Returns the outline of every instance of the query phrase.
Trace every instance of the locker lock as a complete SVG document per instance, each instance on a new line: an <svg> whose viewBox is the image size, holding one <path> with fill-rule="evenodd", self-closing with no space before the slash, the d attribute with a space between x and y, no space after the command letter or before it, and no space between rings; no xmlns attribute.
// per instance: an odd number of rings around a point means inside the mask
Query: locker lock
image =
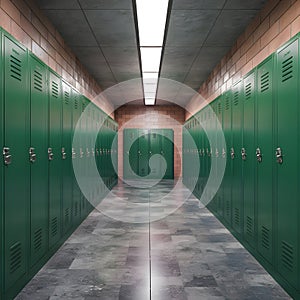
<svg viewBox="0 0 300 300"><path fill-rule="evenodd" d="M219 158L217 157L219 157L219 153L218 148L216 148L215 153L215 157Z"/></svg>
<svg viewBox="0 0 300 300"><path fill-rule="evenodd" d="M96 155L99 156L99 151L97 147L96 150Z"/></svg>
<svg viewBox="0 0 300 300"><path fill-rule="evenodd" d="M54 156L52 149L53 148L48 148L48 160L51 161L53 160Z"/></svg>
<svg viewBox="0 0 300 300"><path fill-rule="evenodd" d="M163 156L164 155L164 151L161 150L161 155Z"/></svg>
<svg viewBox="0 0 300 300"><path fill-rule="evenodd" d="M72 159L75 159L76 157L76 153L74 148L72 148Z"/></svg>
<svg viewBox="0 0 300 300"><path fill-rule="evenodd" d="M10 148L6 147L3 148L3 152L4 164L6 165L10 165L12 161L12 155L10 153Z"/></svg>
<svg viewBox="0 0 300 300"><path fill-rule="evenodd" d="M149 151L149 154L152 155L152 151Z"/></svg>
<svg viewBox="0 0 300 300"><path fill-rule="evenodd" d="M141 155L141 151L139 150L138 149L138 154Z"/></svg>
<svg viewBox="0 0 300 300"><path fill-rule="evenodd" d="M31 163L34 163L36 160L35 148L31 147L29 149L29 159Z"/></svg>
<svg viewBox="0 0 300 300"><path fill-rule="evenodd" d="M84 154L84 153L81 147L80 150L80 158L83 158Z"/></svg>
<svg viewBox="0 0 300 300"><path fill-rule="evenodd" d="M222 157L225 158L226 158L226 152L224 148L222 150Z"/></svg>
<svg viewBox="0 0 300 300"><path fill-rule="evenodd" d="M262 161L262 154L260 148L257 148L256 151L256 157L258 162L261 163Z"/></svg>
<svg viewBox="0 0 300 300"><path fill-rule="evenodd" d="M202 148L202 155L205 156L205 150L206 149Z"/></svg>
<svg viewBox="0 0 300 300"><path fill-rule="evenodd" d="M89 157L90 155L89 149L87 147L86 149L86 157Z"/></svg>
<svg viewBox="0 0 300 300"><path fill-rule="evenodd" d="M63 146L62 151L62 159L65 160L67 155L65 151L65 149Z"/></svg>
<svg viewBox="0 0 300 300"><path fill-rule="evenodd" d="M232 148L231 147L230 154L232 161L235 157L235 155L234 148Z"/></svg>
<svg viewBox="0 0 300 300"><path fill-rule="evenodd" d="M94 158L95 155L95 151L93 147L92 149L92 155Z"/></svg>
<svg viewBox="0 0 300 300"><path fill-rule="evenodd" d="M241 154L242 160L244 160L245 161L247 156L246 149L244 148L241 149Z"/></svg>
<svg viewBox="0 0 300 300"><path fill-rule="evenodd" d="M198 152L201 157L202 155L202 149L199 149Z"/></svg>
<svg viewBox="0 0 300 300"><path fill-rule="evenodd" d="M100 147L100 155L104 154L103 153L102 149ZM128 153L129 155L129 152Z"/></svg>
<svg viewBox="0 0 300 300"><path fill-rule="evenodd" d="M276 150L276 160L278 164L282 164L283 162L283 157L282 150L279 146Z"/></svg>

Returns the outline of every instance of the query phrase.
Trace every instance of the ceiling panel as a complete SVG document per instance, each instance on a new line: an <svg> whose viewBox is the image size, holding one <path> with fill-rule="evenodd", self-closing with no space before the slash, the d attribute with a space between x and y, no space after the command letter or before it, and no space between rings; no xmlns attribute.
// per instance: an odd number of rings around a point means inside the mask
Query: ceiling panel
<svg viewBox="0 0 300 300"><path fill-rule="evenodd" d="M189 9L193 10L206 9L222 9L224 5L226 0L196 0L198 1L192 0L183 0L185 1L179 0L173 0L173 2L172 9L177 10L184 10Z"/></svg>
<svg viewBox="0 0 300 300"><path fill-rule="evenodd" d="M50 0L52 1L46 0L38 0L37 2L40 8L43 9L69 9L67 10L74 9L80 9L80 6L77 0Z"/></svg>
<svg viewBox="0 0 300 300"><path fill-rule="evenodd" d="M79 0L79 2L81 5L82 9L90 9L94 10L95 9L99 10L99 9L103 10L107 9L109 10L113 9L124 10L128 10L126 9L132 10L132 0Z"/></svg>
<svg viewBox="0 0 300 300"><path fill-rule="evenodd" d="M254 9L255 10L260 9L265 3L266 5L267 0L253 0L249 1L233 0L227 0L225 5L224 8L225 9L241 9L239 10L245 9L250 10Z"/></svg>

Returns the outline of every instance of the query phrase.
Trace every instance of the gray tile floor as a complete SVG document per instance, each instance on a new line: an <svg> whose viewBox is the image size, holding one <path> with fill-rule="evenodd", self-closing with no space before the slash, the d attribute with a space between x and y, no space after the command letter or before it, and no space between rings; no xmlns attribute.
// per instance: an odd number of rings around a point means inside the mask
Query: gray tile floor
<svg viewBox="0 0 300 300"><path fill-rule="evenodd" d="M90 215L44 267L15 299L41 300L46 299L84 299L89 300L98 299L163 300L174 299L183 300L260 299L291 299L272 278L208 210L198 205L199 201L192 196L186 201L181 200L188 196L188 192L179 182L177 191L171 194L175 184L171 181L164 181L151 188L138 188L119 183L114 189L115 195L126 200L127 205L119 205L112 195L100 205L101 212L94 210ZM148 215L148 222L143 222Z"/></svg>

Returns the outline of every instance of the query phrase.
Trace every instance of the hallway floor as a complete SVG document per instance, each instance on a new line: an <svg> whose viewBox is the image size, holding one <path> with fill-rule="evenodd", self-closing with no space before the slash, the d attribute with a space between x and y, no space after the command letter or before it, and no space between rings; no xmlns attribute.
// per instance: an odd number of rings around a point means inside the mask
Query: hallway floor
<svg viewBox="0 0 300 300"><path fill-rule="evenodd" d="M173 181L162 181L153 187L140 189L122 183L114 188L114 193L130 204L142 204L133 207L113 205L107 211L107 204L103 203L104 213L94 210L89 216L53 257L15 299L21 300L68 299L76 300L111 299L144 300L148 299L163 300L174 299L183 300L260 299L291 299L272 278L208 210L199 206L199 201L192 196L177 210L171 213L182 201L182 197L188 196L188 191L179 182L177 191L173 195L168 193L175 187ZM142 224L138 214L148 218L148 222ZM114 219L106 215L120 216ZM130 223L130 215L134 221ZM158 221L149 222L149 219Z"/></svg>

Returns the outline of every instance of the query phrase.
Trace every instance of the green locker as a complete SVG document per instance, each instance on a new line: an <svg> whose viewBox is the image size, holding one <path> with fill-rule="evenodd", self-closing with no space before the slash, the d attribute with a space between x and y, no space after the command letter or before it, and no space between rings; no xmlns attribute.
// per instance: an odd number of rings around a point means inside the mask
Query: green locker
<svg viewBox="0 0 300 300"><path fill-rule="evenodd" d="M163 178L166 179L174 179L174 152L174 143L173 145L174 137L174 131L171 129L162 129L161 142L161 154L164 158L166 160L167 166L166 172Z"/></svg>
<svg viewBox="0 0 300 300"><path fill-rule="evenodd" d="M49 146L48 150L49 172L49 248L53 247L61 238L62 218L61 196L62 178L61 168L62 160L61 154L62 144L62 102L61 79L56 74L49 70Z"/></svg>
<svg viewBox="0 0 300 300"><path fill-rule="evenodd" d="M232 93L232 142L230 150L230 156L232 164L232 181L231 179L232 187L232 226L235 231L240 234L242 233L243 219L243 205L242 182L242 152L243 116L243 81L239 81L236 85L233 86Z"/></svg>
<svg viewBox="0 0 300 300"><path fill-rule="evenodd" d="M277 266L279 273L295 287L299 287L299 207L299 179L298 175L299 161L299 147L298 143L299 137L299 98L299 93L298 89L299 81L299 51L298 40L294 40L282 48L277 53L277 64L276 68L277 82L277 105L276 110L277 124L276 149L272 150L276 152L277 172L277 181L275 185L277 194L277 227L278 231L276 239L277 243L276 251L277 255Z"/></svg>
<svg viewBox="0 0 300 300"><path fill-rule="evenodd" d="M123 157L124 165L124 178L127 179L131 178L135 178L138 173L138 158L137 160L138 154L138 130L136 129L124 129L123 134L124 146L124 159Z"/></svg>
<svg viewBox="0 0 300 300"><path fill-rule="evenodd" d="M4 218L3 222L4 226L4 256L5 260L4 267L4 289L7 290L12 287L20 279L25 275L28 266L29 232L29 188L30 183L29 178L30 171L29 154L29 114L30 102L28 70L28 58L26 49L12 40L9 35L4 34L3 40L4 70L4 141L3 156L5 164L4 169Z"/></svg>
<svg viewBox="0 0 300 300"><path fill-rule="evenodd" d="M274 56L272 55L259 65L257 69L257 101L256 118L257 122L256 137L256 150L255 150L257 170L256 186L257 196L257 247L258 251L269 263L273 263L273 246L274 226L273 220L274 208L273 202L274 196L273 191L274 153L273 130L274 94L273 90L274 74Z"/></svg>
<svg viewBox="0 0 300 300"><path fill-rule="evenodd" d="M71 172L72 170L73 180L73 205L72 203L73 211L73 220L74 224L72 224L76 226L79 224L80 220L80 206L81 192L76 179L75 174L72 167ZM72 127L73 132L72 136L74 136L74 133L81 114L81 105L80 96L77 91L76 92L73 88L71 92L72 98L71 104L73 105L72 114ZM72 159L76 160L80 159L80 149L78 149L77 145L72 145ZM73 138L72 141L73 143Z"/></svg>
<svg viewBox="0 0 300 300"><path fill-rule="evenodd" d="M72 152L71 148L72 144L72 111L71 88L66 82L62 81L63 105L63 116L62 147L61 151L62 161L62 168L63 172L62 179L62 191L63 213L63 233L65 234L71 229L72 221L72 183L73 179L72 172Z"/></svg>
<svg viewBox="0 0 300 300"><path fill-rule="evenodd" d="M3 213L4 209L3 203L4 205L3 189L4 167L3 163L3 159L0 160L0 165L1 169L0 174L1 179L0 182L0 299L2 298L3 288L4 263L3 242L4 235L3 232L3 223L4 217ZM3 90L4 92L3 83L3 67L2 67L0 71L0 126L0 137L1 149L3 146L3 123L4 119L3 108L4 110L3 101ZM0 66L3 66L2 57L2 31L0 27Z"/></svg>
<svg viewBox="0 0 300 300"><path fill-rule="evenodd" d="M226 148L222 149L222 156L225 160L226 157L226 166L222 185L223 189L224 205L224 219L227 224L231 227L232 221L232 211L231 178L232 174L231 169L232 161L230 153L230 149L232 144L231 133L231 97L232 99L231 91L227 91L224 95L223 100L223 130L226 144Z"/></svg>
<svg viewBox="0 0 300 300"><path fill-rule="evenodd" d="M153 130L149 130L149 141L150 145L149 150L149 162L152 156L157 154L161 154L162 147L161 149L162 138L163 138L159 131L152 129ZM153 161L152 163L149 176L151 178L162 178L161 161L161 159L156 159L154 163Z"/></svg>
<svg viewBox="0 0 300 300"><path fill-rule="evenodd" d="M29 54L30 76L30 89L31 93L30 110L30 147L29 151L30 165L30 265L32 266L38 262L45 254L48 248L48 106L47 83L47 67L34 56Z"/></svg>
<svg viewBox="0 0 300 300"><path fill-rule="evenodd" d="M139 141L138 150L139 166L138 168L139 172L139 176L144 177L148 175L149 173L149 139L148 130L142 130L139 130L139 138L138 143Z"/></svg>
<svg viewBox="0 0 300 300"><path fill-rule="evenodd" d="M241 152L243 169L243 189L244 205L244 237L250 246L255 247L255 238L256 234L255 229L255 224L256 220L255 215L255 168L256 164L255 157L255 110L256 88L256 70L248 74L244 79L244 94L243 98L244 109L243 120L244 118L243 133L243 143Z"/></svg>

